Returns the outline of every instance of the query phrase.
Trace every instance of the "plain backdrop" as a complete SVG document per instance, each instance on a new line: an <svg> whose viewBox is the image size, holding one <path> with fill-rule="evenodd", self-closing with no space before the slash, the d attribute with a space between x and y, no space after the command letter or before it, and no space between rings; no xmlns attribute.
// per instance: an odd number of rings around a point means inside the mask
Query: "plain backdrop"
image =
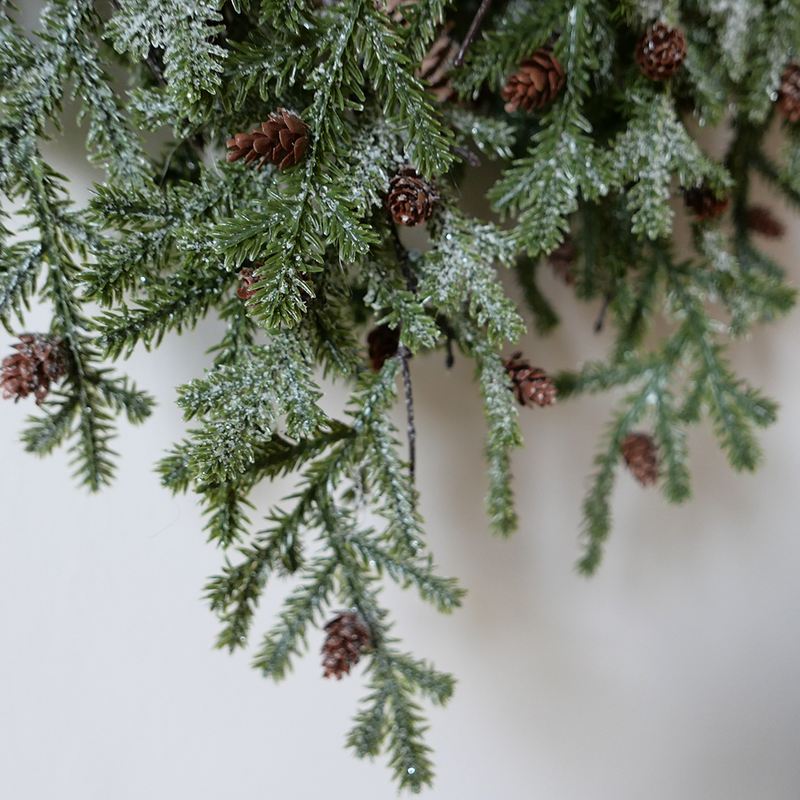
<svg viewBox="0 0 800 800"><path fill-rule="evenodd" d="M494 798L555 800L795 800L800 794L800 403L800 312L730 349L736 368L782 404L779 421L762 435L766 461L755 475L734 475L705 427L690 434L694 500L674 508L621 473L614 497L614 529L600 573L591 581L575 575L581 504L594 450L614 398L586 398L520 414L527 447L514 458L521 529L510 541L489 536L481 502L486 488L482 447L485 428L471 364L460 358L448 372L439 353L412 361L418 428L418 478L430 544L443 573L458 576L469 591L463 609L442 617L410 593L389 586L384 595L408 648L458 677L456 694L446 709L427 709L438 777L428 796L443 800ZM182 337L168 336L156 354L138 350L121 368L157 397L159 405L145 427L121 425L119 473L114 486L92 497L74 484L64 452L42 461L24 452L17 436L32 403L0 403L0 796L12 800L209 800L221 797L387 799L396 796L384 761L358 762L342 745L363 687L359 668L342 682L321 680L319 631L309 637L310 651L284 683L276 686L249 667L253 650L231 656L212 647L218 624L201 598L204 583L222 564L223 553L205 541L194 495L173 497L161 488L151 466L184 430L173 387L202 374L222 327L210 320ZM521 347L536 363L554 372L605 354L611 335L591 333L597 306L584 307L545 269L541 284L564 318L561 328L547 340L527 335ZM46 148L54 167L70 175L75 199L84 204L93 182L103 178L83 161L83 132L70 128ZM777 206L790 229L781 244L768 248L799 278L800 224ZM254 625L255 647L292 583L272 583ZM254 525L291 486L285 482L258 489ZM475 207L491 176L478 172L464 188L465 202ZM39 309L30 316L27 330L46 329L49 316ZM341 409L344 391L338 386L324 399L328 409ZM12 339L3 332L0 347L5 356Z"/></svg>

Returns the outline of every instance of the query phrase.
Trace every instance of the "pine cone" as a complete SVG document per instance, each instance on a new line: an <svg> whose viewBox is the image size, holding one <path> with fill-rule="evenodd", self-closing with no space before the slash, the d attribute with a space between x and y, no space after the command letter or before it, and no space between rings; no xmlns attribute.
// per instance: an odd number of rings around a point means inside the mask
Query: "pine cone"
<svg viewBox="0 0 800 800"><path fill-rule="evenodd" d="M768 238L781 238L785 233L785 225L773 215L771 210L764 206L754 205L747 208L746 223L748 228L752 231Z"/></svg>
<svg viewBox="0 0 800 800"><path fill-rule="evenodd" d="M344 612L339 614L325 625L324 630L328 632L322 648L324 673L325 679L334 675L338 680L360 661L362 649L370 645L370 633L361 616L355 613Z"/></svg>
<svg viewBox="0 0 800 800"><path fill-rule="evenodd" d="M556 401L557 389L551 380L541 368L530 366L527 360L521 360L521 352L516 352L504 362L504 366L512 381L514 393L520 404L524 406L535 403L541 406L553 405Z"/></svg>
<svg viewBox="0 0 800 800"><path fill-rule="evenodd" d="M636 50L635 56L637 64L644 75L650 79L656 81L666 80L676 74L680 69L686 57L686 42L684 34L680 29L658 22L646 31L639 41Z"/></svg>
<svg viewBox="0 0 800 800"><path fill-rule="evenodd" d="M242 285L237 291L237 296L243 300L251 300L257 292L251 288L260 278L253 268L243 268L237 275L242 280ZM262 267L263 263L254 263L254 268Z"/></svg>
<svg viewBox="0 0 800 800"><path fill-rule="evenodd" d="M432 46L430 50L423 60L420 67L415 76L427 81L430 85L430 90L440 102L445 102L455 94L452 83L447 74L460 47L448 36L453 24L449 24Z"/></svg>
<svg viewBox="0 0 800 800"><path fill-rule="evenodd" d="M783 74L776 105L780 113L792 123L800 122L800 63L793 61L788 64Z"/></svg>
<svg viewBox="0 0 800 800"><path fill-rule="evenodd" d="M380 371L387 359L392 357L397 354L399 344L400 332L398 327L393 329L386 325L382 325L370 331L368 335L367 339L372 370L376 372Z"/></svg>
<svg viewBox="0 0 800 800"><path fill-rule="evenodd" d="M41 403L49 392L51 383L57 381L64 373L63 354L61 348L61 339L57 337L50 338L42 334L25 334L20 335L20 342L11 346L19 352L6 357L0 366L0 387L4 400L14 397L15 402L31 393L35 394L37 406Z"/></svg>
<svg viewBox="0 0 800 800"><path fill-rule="evenodd" d="M231 149L227 156L227 162L235 162L244 156L246 165L263 156L257 168L261 168L267 162L277 166L282 170L300 161L308 144L308 127L299 117L279 107L278 113L270 113L268 121L261 123L261 130L253 129L252 134L239 133L227 141L227 147Z"/></svg>
<svg viewBox="0 0 800 800"><path fill-rule="evenodd" d="M571 235L566 233L564 238L557 248L550 253L548 260L553 270L554 274L564 282L568 286L574 286L575 279L571 272L571 268L575 260L575 251Z"/></svg>
<svg viewBox="0 0 800 800"><path fill-rule="evenodd" d="M416 226L429 219L435 209L439 199L438 189L433 181L428 181L421 176L412 167L402 167L394 176L390 182L387 204L390 213L395 222L409 226Z"/></svg>
<svg viewBox="0 0 800 800"><path fill-rule="evenodd" d="M563 68L548 48L537 48L531 57L522 61L519 72L510 77L501 93L502 98L506 101L505 112L513 112L519 109L530 112L543 106L555 97L564 85L565 75Z"/></svg>
<svg viewBox="0 0 800 800"><path fill-rule="evenodd" d="M688 189L684 193L684 201L687 207L690 208L698 219L711 219L720 216L729 206L729 198L727 195L721 198L716 195L709 187L699 186Z"/></svg>
<svg viewBox="0 0 800 800"><path fill-rule="evenodd" d="M658 469L659 463L657 446L653 437L649 434L641 432L628 434L621 444L621 452L629 468L637 480L644 486L656 485L658 477Z"/></svg>

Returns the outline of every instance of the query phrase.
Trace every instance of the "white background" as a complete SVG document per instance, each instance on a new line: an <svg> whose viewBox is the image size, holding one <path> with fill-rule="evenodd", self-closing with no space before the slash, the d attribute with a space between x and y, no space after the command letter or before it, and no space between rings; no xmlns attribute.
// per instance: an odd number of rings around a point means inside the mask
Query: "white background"
<svg viewBox="0 0 800 800"><path fill-rule="evenodd" d="M589 398L521 412L527 447L514 458L521 530L508 542L488 535L482 505L485 490L482 409L470 364L460 359L448 373L439 354L412 361L418 424L418 476L429 541L444 574L458 575L470 595L454 616L439 616L410 593L389 588L384 595L408 647L460 679L447 709L430 709L429 742L435 750L437 800L496 798L543 800L795 800L800 792L800 535L800 313L731 348L736 368L783 403L778 423L761 436L767 460L756 475L734 475L705 428L690 436L695 499L676 509L622 473L614 499L614 529L600 573L590 581L575 575L581 503L598 435L609 414L610 398ZM123 456L115 486L94 497L75 487L63 452L41 461L23 452L16 436L33 403L0 404L2 534L0 538L0 797L31 800L204 800L223 796L376 800L396 796L384 763L357 762L342 746L362 688L359 670L341 682L321 680L319 631L310 636L310 651L284 683L276 686L248 667L252 652L231 656L211 648L219 626L201 599L203 584L219 570L223 553L206 543L194 496L172 498L160 485L151 465L184 430L173 387L201 374L221 327L210 321L184 337L170 336L155 355L139 351L121 367L157 397L160 405L144 428L123 427L115 446ZM554 371L604 354L611 337L590 332L597 308L580 306L551 275L543 274L543 287L563 315L563 326L547 341L528 335L521 345L535 363ZM71 174L79 203L100 176L82 163L82 133L69 133L47 150L56 167ZM271 584L254 627L253 644L268 627L289 583ZM797 280L800 226L794 226L775 252ZM290 487L286 483L259 491L255 523ZM46 315L33 313L27 329L47 326ZM339 388L325 401L337 409L343 397ZM2 333L0 348L5 356L12 340Z"/></svg>

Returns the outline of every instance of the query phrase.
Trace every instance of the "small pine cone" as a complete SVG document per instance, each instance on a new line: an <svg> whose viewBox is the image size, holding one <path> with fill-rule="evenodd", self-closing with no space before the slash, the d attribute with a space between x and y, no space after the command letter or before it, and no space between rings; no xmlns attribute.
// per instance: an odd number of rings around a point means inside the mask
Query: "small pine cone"
<svg viewBox="0 0 800 800"><path fill-rule="evenodd" d="M268 161L282 170L300 161L308 144L308 127L299 117L279 107L278 113L270 113L268 121L261 123L261 130L254 128L251 134L239 133L227 141L227 146L230 150L227 156L227 162L235 162L244 156L246 165L263 156L257 168L261 168Z"/></svg>
<svg viewBox="0 0 800 800"><path fill-rule="evenodd" d="M380 371L387 359L396 355L398 350L400 334L399 328L392 329L387 325L382 325L370 331L368 335L367 339L372 370L376 372Z"/></svg>
<svg viewBox="0 0 800 800"><path fill-rule="evenodd" d="M61 339L57 337L50 338L42 334L25 334L20 335L20 342L12 346L19 351L5 358L0 366L0 387L4 400L14 397L15 402L31 393L35 394L37 406L41 403L49 392L51 383L57 381L64 373L63 353L61 347Z"/></svg>
<svg viewBox="0 0 800 800"><path fill-rule="evenodd" d="M521 360L521 352L516 352L504 362L504 366L513 383L513 391L519 402L523 406L535 403L541 406L553 405L556 401L557 389L552 381L540 367L531 367L527 360Z"/></svg>
<svg viewBox="0 0 800 800"><path fill-rule="evenodd" d="M323 659L324 677L329 678L334 675L338 680L359 662L363 648L370 645L370 633L360 614L345 612L339 614L326 624L324 630L328 632L322 648Z"/></svg>
<svg viewBox="0 0 800 800"><path fill-rule="evenodd" d="M686 57L686 40L683 32L664 23L658 22L646 31L639 41L635 53L636 62L643 74L650 79L656 81L666 80L676 74L680 69Z"/></svg>
<svg viewBox="0 0 800 800"><path fill-rule="evenodd" d="M575 260L575 250L570 234L566 234L564 238L557 248L551 252L548 258L554 273L558 277L568 286L574 286L575 282L575 278L571 272L571 268Z"/></svg>
<svg viewBox="0 0 800 800"><path fill-rule="evenodd" d="M621 444L621 452L629 468L637 480L644 486L656 485L658 477L658 469L659 463L657 446L653 437L649 434L641 432L628 434Z"/></svg>
<svg viewBox="0 0 800 800"><path fill-rule="evenodd" d="M242 285L237 291L237 296L243 300L250 300L255 296L256 292L252 287L260 278L254 268L244 268L237 275L242 280ZM254 263L255 268L262 267L263 263Z"/></svg>
<svg viewBox="0 0 800 800"><path fill-rule="evenodd" d="M788 64L783 74L776 104L779 111L786 119L793 123L800 121L800 63L793 61Z"/></svg>
<svg viewBox="0 0 800 800"><path fill-rule="evenodd" d="M785 233L785 225L773 215L771 210L764 206L754 205L747 208L746 223L748 228L752 231L768 238L781 238Z"/></svg>
<svg viewBox="0 0 800 800"><path fill-rule="evenodd" d="M435 209L439 199L439 194L435 182L426 180L418 174L416 170L410 167L402 167L390 181L387 203L390 214L395 222L408 226L416 226L428 220Z"/></svg>
<svg viewBox="0 0 800 800"><path fill-rule="evenodd" d="M452 25L448 26L432 46L429 52L422 61L420 69L416 72L416 76L430 83L430 90L441 103L450 99L455 93L452 83L447 74L460 47L448 35Z"/></svg>
<svg viewBox="0 0 800 800"><path fill-rule="evenodd" d="M684 201L687 207L690 208L698 219L710 219L718 217L728 208L730 200L728 196L718 197L710 188L702 186L698 186L686 190L684 194Z"/></svg>
<svg viewBox="0 0 800 800"><path fill-rule="evenodd" d="M565 78L563 67L554 57L548 48L537 48L531 57L522 61L519 72L510 77L501 93L502 98L506 101L505 110L510 113L520 109L529 112L542 107L556 96L563 86Z"/></svg>

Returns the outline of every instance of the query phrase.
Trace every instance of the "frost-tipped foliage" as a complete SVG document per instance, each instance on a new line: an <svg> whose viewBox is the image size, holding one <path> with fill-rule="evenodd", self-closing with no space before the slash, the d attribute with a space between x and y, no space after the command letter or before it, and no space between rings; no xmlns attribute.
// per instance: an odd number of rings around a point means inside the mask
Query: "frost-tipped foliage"
<svg viewBox="0 0 800 800"><path fill-rule="evenodd" d="M602 439L586 499L582 572L595 571L611 528L611 498L627 434L645 428L658 444L661 489L668 502L682 502L691 493L686 430L705 416L734 469L752 470L761 458L755 429L775 420L776 405L736 375L725 354L726 341L788 312L796 298L779 265L761 250L747 223L753 173L800 209L800 126L787 123L779 159L765 143L784 69L800 52L800 0L624 0L514 0L494 4L459 69L450 70L453 97L440 103L420 76L420 63L443 31L463 37L478 3L297 0L51 0L34 35L19 28L10 4L0 2L0 183L17 216L0 216L0 320L11 337L23 331L28 305L38 296L52 308L51 333L63 339L65 376L21 435L27 449L42 455L69 441L79 478L95 490L112 477L112 417L124 412L132 424L147 418L153 401L101 364L191 329L208 314L226 323L205 372L179 388L179 402L191 427L158 466L166 488L198 493L209 539L227 551L221 573L207 584L208 600L221 621L220 648L246 647L266 581L294 576L294 587L255 655L255 666L274 679L284 678L316 629L341 605L359 612L371 632L363 673L369 689L346 741L360 757L386 753L399 787L418 792L433 776L420 699L444 704L453 692L453 678L400 649L379 599L380 582L388 577L444 612L458 607L463 591L438 573L426 548L412 461L389 418L402 373L407 436L414 442L411 356L442 347L472 360L487 422L488 510L492 530L509 535L518 525L512 490L512 452L523 445L517 407L501 354L526 333L524 318L503 287L504 276L515 273L539 334L552 332L560 316L536 283L546 259L575 254L564 275L581 301L602 300L601 319L586 321L613 332L608 357L557 375L561 401L583 392L620 391L622 396ZM256 127L280 107L300 116L310 132L304 157L286 170L225 162L226 139ZM105 170L85 211L71 206L63 179L43 159L41 142L60 129L65 102L74 100L85 127L89 159ZM405 165L438 185L439 205L427 225L429 248L410 252L386 208L390 179ZM499 92L520 63L539 47L550 47L566 73L562 90L536 113L504 114ZM670 81L653 84L639 72L633 53L638 37L658 19L685 30L688 58ZM478 156L508 159L488 196L503 225L476 220L458 205ZM671 239L682 192L693 188L731 198L724 218L691 220L691 249L679 254ZM260 523L251 493L260 482L293 475L296 489ZM367 369L366 333L379 324L398 332L399 346L376 373ZM722 162L707 156L693 132L724 121L732 130ZM324 378L344 382L351 390L346 420L335 419L322 399ZM160 152L145 152L139 130L173 137Z"/></svg>

